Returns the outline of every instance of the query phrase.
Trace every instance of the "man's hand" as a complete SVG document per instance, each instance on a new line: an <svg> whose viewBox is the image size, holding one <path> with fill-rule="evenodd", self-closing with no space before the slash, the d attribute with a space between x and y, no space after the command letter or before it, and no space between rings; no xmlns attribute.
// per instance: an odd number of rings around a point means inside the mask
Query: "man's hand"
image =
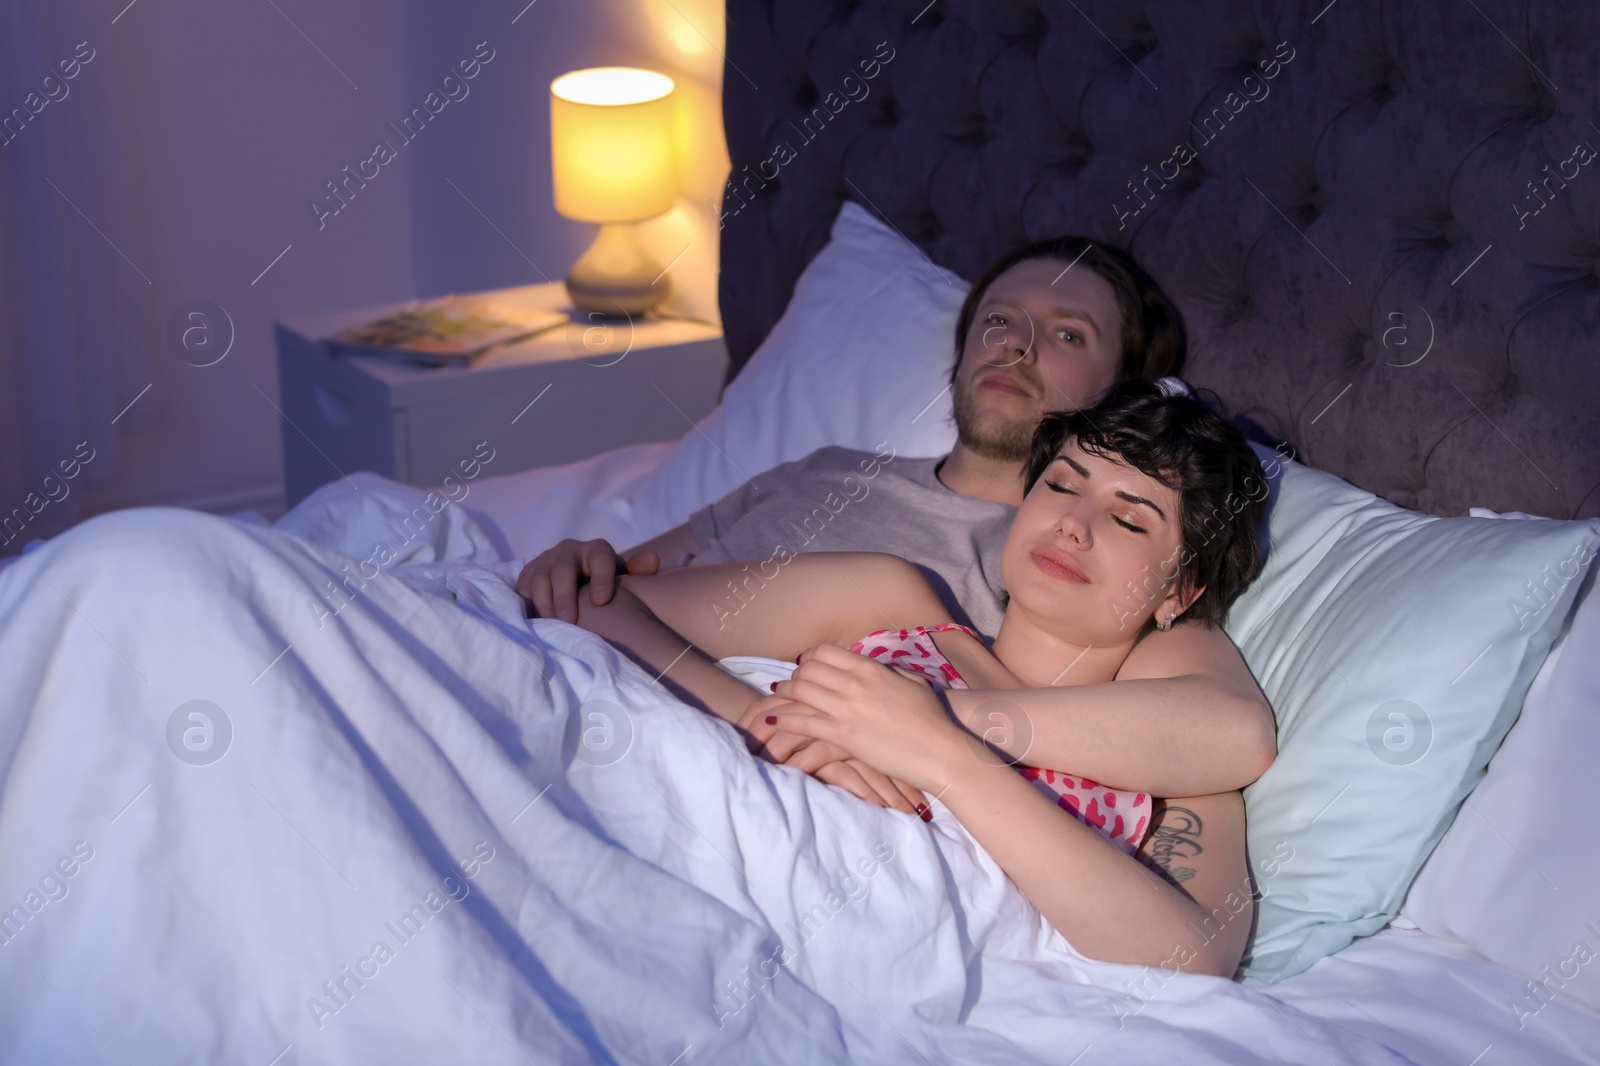
<svg viewBox="0 0 1600 1066"><path fill-rule="evenodd" d="M601 539L586 541L566 539L529 561L519 574L516 589L533 606L533 617L558 618L569 623L577 620L576 597L582 575L591 585L590 595L594 605L603 606L613 597L618 568L631 575L653 574L659 569L660 559L656 552L649 550L638 552L624 561L608 541Z"/></svg>

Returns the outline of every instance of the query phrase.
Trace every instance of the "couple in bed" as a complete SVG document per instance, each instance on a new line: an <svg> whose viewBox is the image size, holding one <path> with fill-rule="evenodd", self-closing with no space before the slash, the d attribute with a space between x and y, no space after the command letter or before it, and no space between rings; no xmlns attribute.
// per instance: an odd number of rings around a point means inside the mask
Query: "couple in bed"
<svg viewBox="0 0 1600 1066"><path fill-rule="evenodd" d="M1057 931L1088 957L1232 976L1254 919L1241 790L1263 772L1276 751L1272 711L1220 624L1229 604L1258 571L1256 526L1266 503L1265 473L1241 434L1198 401L1151 380L1181 368L1185 342L1178 310L1128 255L1081 238L1064 238L1023 248L995 264L973 287L958 319L953 391L959 443L947 458L917 460L831 448L774 470L621 559L607 542L563 542L527 564L517 586L541 616L566 618L611 640L695 704L739 726L763 753L872 801L930 818L929 795L961 822ZM739 654L799 661L795 674L764 698L712 662Z"/></svg>

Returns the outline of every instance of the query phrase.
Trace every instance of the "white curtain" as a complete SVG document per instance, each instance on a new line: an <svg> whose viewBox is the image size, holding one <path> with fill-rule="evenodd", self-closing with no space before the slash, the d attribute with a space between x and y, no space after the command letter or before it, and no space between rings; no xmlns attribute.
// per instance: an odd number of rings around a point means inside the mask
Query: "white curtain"
<svg viewBox="0 0 1600 1066"><path fill-rule="evenodd" d="M154 379L151 260L142 237L130 100L132 43L126 28L112 22L120 5L78 0L6 0L0 4L0 201L0 501L0 528L9 517L13 524L0 538L0 554L14 554L28 538L56 534L80 517L85 485L106 485L118 471L120 436L150 423L160 400L154 388L127 407ZM29 520L25 534L14 539L18 507Z"/></svg>

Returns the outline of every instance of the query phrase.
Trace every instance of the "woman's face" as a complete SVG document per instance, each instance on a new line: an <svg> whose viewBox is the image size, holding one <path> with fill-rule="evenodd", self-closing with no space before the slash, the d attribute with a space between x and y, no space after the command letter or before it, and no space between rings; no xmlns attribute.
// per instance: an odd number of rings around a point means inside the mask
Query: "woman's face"
<svg viewBox="0 0 1600 1066"><path fill-rule="evenodd" d="M1133 642L1150 619L1181 613L1199 592L1180 598L1176 584L1182 541L1179 492L1117 459L1099 457L1084 450L1072 438L1042 474L1020 506L1002 553L1002 580L1011 597L1009 610L1025 610L1037 623L1076 645L1106 648Z"/></svg>

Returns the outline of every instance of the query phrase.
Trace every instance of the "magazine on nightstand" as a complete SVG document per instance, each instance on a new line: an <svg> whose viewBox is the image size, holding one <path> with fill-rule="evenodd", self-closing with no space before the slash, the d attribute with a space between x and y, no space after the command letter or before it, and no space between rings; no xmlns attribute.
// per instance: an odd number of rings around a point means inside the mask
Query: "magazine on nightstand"
<svg viewBox="0 0 1600 1066"><path fill-rule="evenodd" d="M411 302L382 318L340 331L323 341L331 355L360 355L428 366L466 365L496 346L519 340L569 322L566 312L523 308L476 297L452 295L437 299Z"/></svg>

